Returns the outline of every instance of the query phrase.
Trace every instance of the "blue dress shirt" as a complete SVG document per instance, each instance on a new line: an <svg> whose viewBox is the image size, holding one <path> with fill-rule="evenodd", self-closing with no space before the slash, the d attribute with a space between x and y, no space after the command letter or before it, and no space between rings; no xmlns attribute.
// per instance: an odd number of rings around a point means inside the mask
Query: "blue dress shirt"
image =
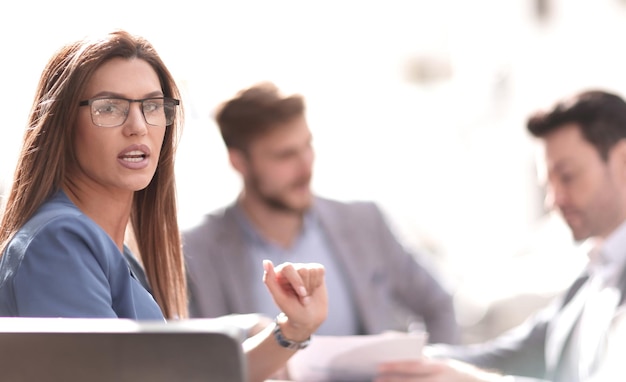
<svg viewBox="0 0 626 382"><path fill-rule="evenodd" d="M33 317L100 318L124 318L146 320L164 320L163 315L157 303L141 281L143 275L136 275L141 269L132 270L125 256L132 257L127 247L123 255L107 233L73 204L63 191L59 191L44 203L17 233L8 244L0 261L0 316Z"/></svg>

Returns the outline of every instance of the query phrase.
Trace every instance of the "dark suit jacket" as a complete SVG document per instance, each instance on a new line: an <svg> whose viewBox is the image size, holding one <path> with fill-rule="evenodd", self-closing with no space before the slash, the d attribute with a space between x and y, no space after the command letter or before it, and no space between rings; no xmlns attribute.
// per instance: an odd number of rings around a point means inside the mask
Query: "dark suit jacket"
<svg viewBox="0 0 626 382"><path fill-rule="evenodd" d="M405 250L393 235L376 205L368 202L343 203L322 198L316 198L312 207L322 226L331 246L333 253L343 268L360 318L363 334L379 333L386 330L396 329L397 316L402 310L422 318L433 342L457 343L459 336L451 296L428 270L417 262L414 256ZM261 281L251 278L254 267L260 267L246 252L242 229L236 221L232 205L226 208L205 216L201 223L183 232L183 242L189 276L190 310L191 317L210 317L238 313L254 313L253 288L258 288Z"/></svg>

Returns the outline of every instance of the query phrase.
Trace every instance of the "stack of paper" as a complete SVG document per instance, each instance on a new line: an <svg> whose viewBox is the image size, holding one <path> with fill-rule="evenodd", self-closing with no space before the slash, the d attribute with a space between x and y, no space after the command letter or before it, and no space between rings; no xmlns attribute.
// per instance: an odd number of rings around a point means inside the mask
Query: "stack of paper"
<svg viewBox="0 0 626 382"><path fill-rule="evenodd" d="M377 365L382 362L419 359L422 354L422 349L427 340L426 332L410 333L389 332L378 335L344 336L314 336L309 347L296 353L288 363L289 378L294 381L319 382L342 382L371 381L375 375Z"/></svg>

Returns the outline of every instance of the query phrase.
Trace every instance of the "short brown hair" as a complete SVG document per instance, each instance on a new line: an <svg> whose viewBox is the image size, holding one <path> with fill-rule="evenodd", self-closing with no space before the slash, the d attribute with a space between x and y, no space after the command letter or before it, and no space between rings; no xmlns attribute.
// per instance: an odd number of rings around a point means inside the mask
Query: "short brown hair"
<svg viewBox="0 0 626 382"><path fill-rule="evenodd" d="M527 129L533 136L541 138L567 124L578 124L584 138L594 146L603 159L607 160L610 149L620 140L626 138L626 102L618 95L600 90L588 90L573 95L560 101L549 110L537 112L529 117L527 124Z"/></svg>
<svg viewBox="0 0 626 382"><path fill-rule="evenodd" d="M281 94L276 85L270 82L263 82L238 92L235 97L220 104L216 110L215 118L226 147L246 151L250 142L256 138L265 134L277 126L303 115L305 111L305 105L303 96L296 94L286 96Z"/></svg>

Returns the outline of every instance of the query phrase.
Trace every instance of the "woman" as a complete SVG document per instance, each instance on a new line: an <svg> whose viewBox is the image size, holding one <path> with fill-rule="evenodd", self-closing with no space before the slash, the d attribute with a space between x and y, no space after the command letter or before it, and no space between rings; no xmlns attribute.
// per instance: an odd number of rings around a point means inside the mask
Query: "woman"
<svg viewBox="0 0 626 382"><path fill-rule="evenodd" d="M182 123L178 88L168 70L149 42L123 31L116 31L100 39L84 40L69 44L55 53L43 71L32 108L13 182L4 212L0 234L2 257L0 261L0 316L156 319L187 318L187 306L185 272L177 223L174 172L174 154ZM314 264L284 264L275 268L266 261L264 281L277 304L284 313L276 323L244 344L252 380L263 380L285 364L298 345L305 342L326 317L327 303L322 266ZM140 267L124 242L128 226L134 234Z"/></svg>

